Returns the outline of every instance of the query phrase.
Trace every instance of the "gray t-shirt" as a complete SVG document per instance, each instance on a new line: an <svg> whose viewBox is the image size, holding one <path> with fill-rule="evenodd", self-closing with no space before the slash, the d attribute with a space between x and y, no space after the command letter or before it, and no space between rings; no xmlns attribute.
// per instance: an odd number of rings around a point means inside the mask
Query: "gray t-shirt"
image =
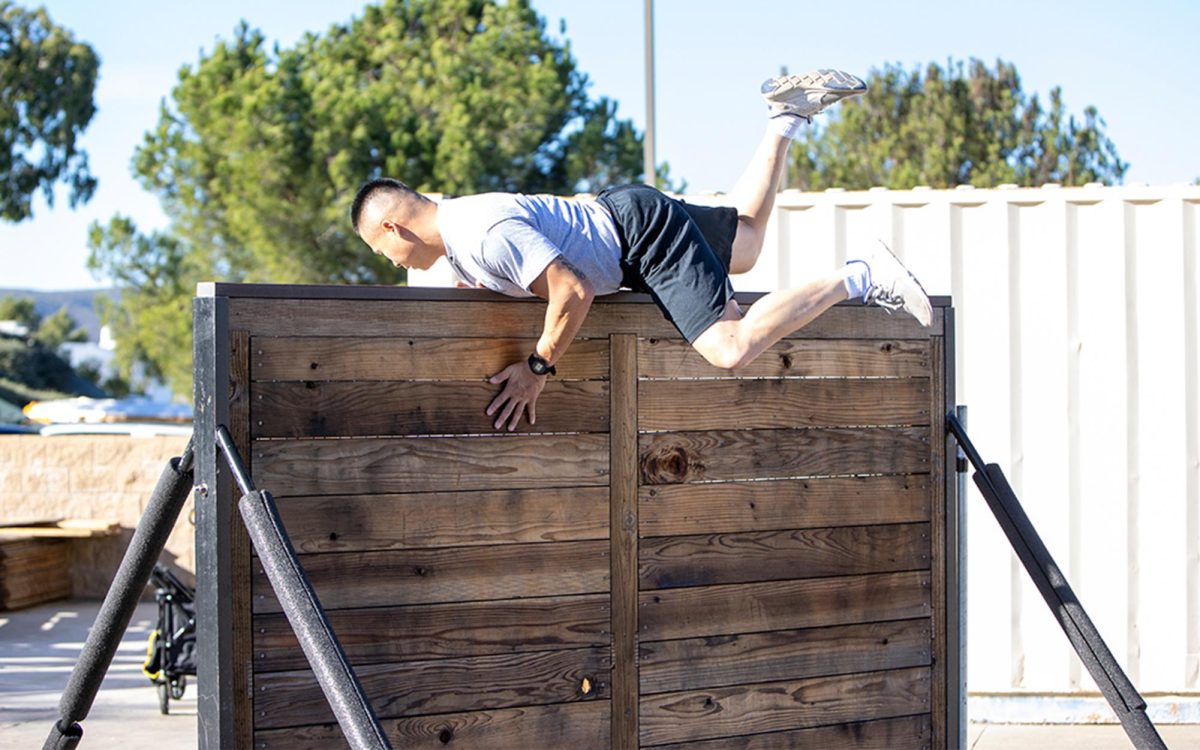
<svg viewBox="0 0 1200 750"><path fill-rule="evenodd" d="M620 290L622 275L620 265L621 249L616 227L608 211L596 201L502 193L490 193L443 200L439 205L438 228L445 243L448 259L457 276L469 286L481 286L510 296L530 297L529 287L555 258L561 257L590 281L596 294L608 294Z"/></svg>

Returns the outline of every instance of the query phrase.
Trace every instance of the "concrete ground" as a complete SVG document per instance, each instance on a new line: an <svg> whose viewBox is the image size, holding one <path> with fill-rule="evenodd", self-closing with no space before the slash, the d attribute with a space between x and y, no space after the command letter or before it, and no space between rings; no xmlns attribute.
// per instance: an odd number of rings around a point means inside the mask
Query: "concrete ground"
<svg viewBox="0 0 1200 750"><path fill-rule="evenodd" d="M58 716L58 703L87 634L99 609L99 602L62 601L13 612L0 612L0 748L41 748ZM166 750L197 747L195 685L188 685L182 700L170 702L170 715L161 715L156 689L140 669L145 659L147 639L158 614L152 602L139 605L87 718L81 724L85 732L80 750L155 748Z"/></svg>
<svg viewBox="0 0 1200 750"><path fill-rule="evenodd" d="M0 612L0 748L40 748L58 716L57 704L100 603L71 601L48 604L16 612ZM83 722L84 738L79 747L89 750L132 750L149 746L161 750L190 750L197 747L195 685L189 684L182 700L170 703L170 716L160 714L156 689L141 671L149 633L157 615L153 603L140 604L87 719ZM972 724L968 732L968 750L1126 750L1132 746L1119 726L1070 725L1050 726ZM1161 725L1159 729L1167 746L1174 749L1200 747L1200 725Z"/></svg>

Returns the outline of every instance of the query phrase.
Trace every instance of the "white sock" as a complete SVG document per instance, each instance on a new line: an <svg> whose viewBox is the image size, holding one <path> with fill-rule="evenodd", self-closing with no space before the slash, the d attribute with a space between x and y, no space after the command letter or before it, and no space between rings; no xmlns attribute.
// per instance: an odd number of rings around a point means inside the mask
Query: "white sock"
<svg viewBox="0 0 1200 750"><path fill-rule="evenodd" d="M804 126L811 121L807 118L798 115L789 113L775 114L769 120L769 128L774 132L784 137L794 141L800 139L804 132Z"/></svg>
<svg viewBox="0 0 1200 750"><path fill-rule="evenodd" d="M859 299L865 301L866 294L871 285L870 269L866 262L859 260L851 260L843 268L844 283L849 299Z"/></svg>

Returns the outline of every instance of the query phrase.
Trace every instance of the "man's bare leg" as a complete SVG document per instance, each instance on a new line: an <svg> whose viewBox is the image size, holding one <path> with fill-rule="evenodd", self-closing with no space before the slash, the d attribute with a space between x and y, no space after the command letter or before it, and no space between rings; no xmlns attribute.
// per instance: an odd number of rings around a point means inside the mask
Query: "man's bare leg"
<svg viewBox="0 0 1200 750"><path fill-rule="evenodd" d="M787 155L791 140L769 128L756 149L755 153L731 194L732 202L738 213L738 223L732 249L730 273L745 273L753 268L761 252L766 232L766 226L772 212L775 199L787 162Z"/></svg>
<svg viewBox="0 0 1200 750"><path fill-rule="evenodd" d="M834 305L848 299L844 272L838 271L795 288L772 292L761 298L744 313L733 299L728 302L722 318L705 330L693 343L693 347L713 365L728 369L744 367L785 336L805 326Z"/></svg>

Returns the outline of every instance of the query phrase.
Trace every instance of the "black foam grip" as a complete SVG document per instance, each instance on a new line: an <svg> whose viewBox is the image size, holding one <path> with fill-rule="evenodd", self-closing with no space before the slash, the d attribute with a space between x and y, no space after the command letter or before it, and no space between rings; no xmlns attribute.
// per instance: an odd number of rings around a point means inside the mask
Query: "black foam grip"
<svg viewBox="0 0 1200 750"><path fill-rule="evenodd" d="M259 490L243 496L239 502L239 509L266 575L305 654L348 743L357 750L390 750L390 745L297 557L284 528L270 493Z"/></svg>

